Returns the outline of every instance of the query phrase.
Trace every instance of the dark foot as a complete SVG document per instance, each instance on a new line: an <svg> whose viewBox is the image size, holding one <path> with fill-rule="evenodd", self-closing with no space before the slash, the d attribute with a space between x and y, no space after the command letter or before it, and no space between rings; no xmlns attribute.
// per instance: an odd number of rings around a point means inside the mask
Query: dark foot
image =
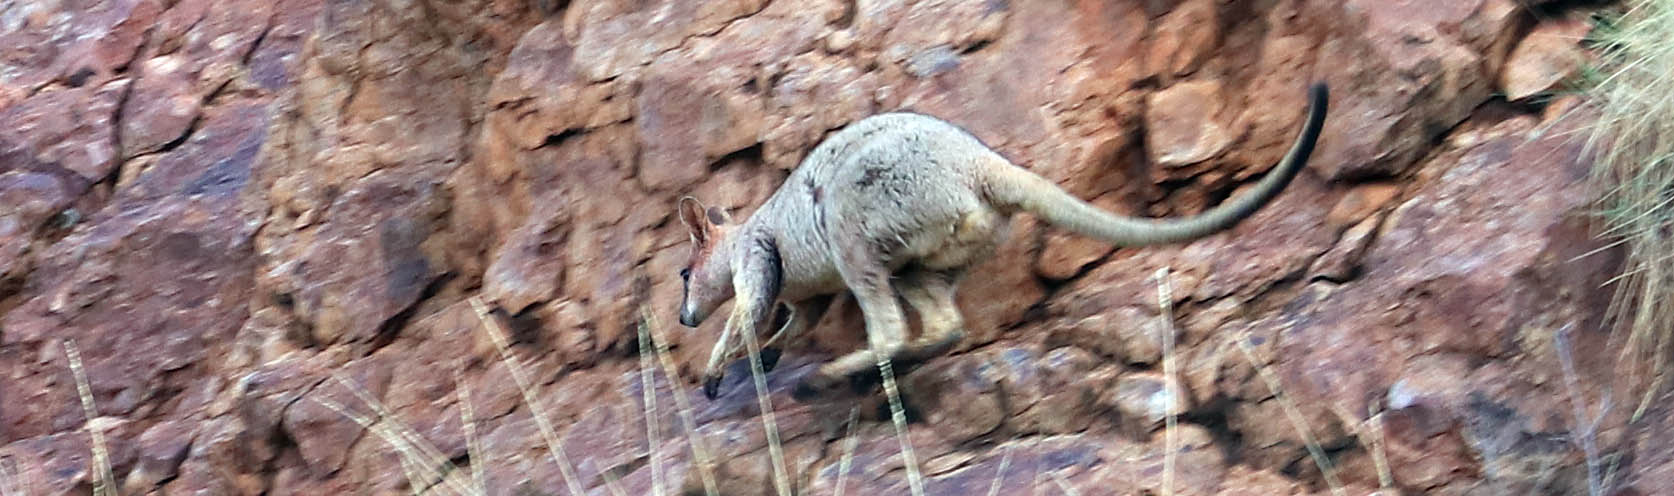
<svg viewBox="0 0 1674 496"><path fill-rule="evenodd" d="M775 367L781 357L782 353L780 349L776 347L767 347L761 349L759 354L764 372L771 372Z"/></svg>
<svg viewBox="0 0 1674 496"><path fill-rule="evenodd" d="M800 402L809 402L824 396L828 396L837 391L842 383L840 379L830 377L818 371L807 374L801 379L792 391L792 398Z"/></svg>
<svg viewBox="0 0 1674 496"><path fill-rule="evenodd" d="M724 376L718 375L714 376L710 376L705 378L703 386L703 390L706 398L712 401L718 398L719 394L719 387Z"/></svg>
<svg viewBox="0 0 1674 496"><path fill-rule="evenodd" d="M851 392L855 394L868 394L878 389L882 383L881 371L875 366L849 374L847 378ZM907 374L926 362L920 357L904 357L891 361L892 372L898 384Z"/></svg>

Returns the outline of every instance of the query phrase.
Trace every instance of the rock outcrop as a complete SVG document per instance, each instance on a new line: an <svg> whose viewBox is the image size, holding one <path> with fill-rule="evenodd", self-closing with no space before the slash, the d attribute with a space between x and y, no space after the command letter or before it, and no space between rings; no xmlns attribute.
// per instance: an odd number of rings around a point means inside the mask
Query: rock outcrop
<svg viewBox="0 0 1674 496"><path fill-rule="evenodd" d="M1501 0L1144 2L637 0L572 1L101 0L0 5L0 416L0 488L35 494L85 494L97 480L90 432L99 432L122 494L454 494L480 474L486 494L653 494L652 485L703 494L705 472L724 494L774 494L775 460L745 363L732 364L717 401L705 400L694 381L723 318L691 331L672 324L687 240L672 212L684 194L747 216L825 134L873 113L904 108L945 118L1099 207L1134 215L1185 215L1205 209L1257 179L1284 153L1300 122L1306 83L1323 79L1333 88L1326 130L1309 168L1271 205L1229 232L1174 247L1114 248L1019 217L1003 247L960 290L970 337L955 351L901 377L914 421L908 433L929 494L1017 494L1036 489L1099 494L1227 494L1585 494L1589 442L1608 456L1617 495L1673 492L1674 456L1654 441L1674 431L1666 387L1639 408L1644 385L1620 369L1606 309L1621 256L1588 221L1589 161L1574 131L1588 123L1584 101L1549 97L1584 59L1585 4ZM786 475L800 494L904 494L908 488L899 442L878 397L793 401L789 390L822 360L863 344L858 309L841 297L826 318L765 377ZM668 362L639 354L644 311L656 317ZM87 419L64 343L77 346L97 416ZM413 449L456 468L409 465ZM1157 297L1163 282L1172 296L1166 321Z"/></svg>

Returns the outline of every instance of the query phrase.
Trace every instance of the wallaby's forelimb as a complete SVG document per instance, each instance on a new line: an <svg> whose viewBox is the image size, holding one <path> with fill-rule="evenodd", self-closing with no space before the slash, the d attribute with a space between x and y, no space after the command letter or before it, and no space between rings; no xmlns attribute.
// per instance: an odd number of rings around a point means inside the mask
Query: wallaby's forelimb
<svg viewBox="0 0 1674 496"><path fill-rule="evenodd" d="M834 299L834 295L819 295L788 304L788 316L785 321L774 334L761 344L764 370L772 371L781 352L776 345L796 339L800 334L818 324ZM718 340L704 373L706 390L716 390L722 377L719 371L723 365L744 357L747 353L741 339L728 343L727 334L724 330L722 340ZM723 346L728 350L724 354L716 355Z"/></svg>
<svg viewBox="0 0 1674 496"><path fill-rule="evenodd" d="M734 298L735 304L720 338L712 349L709 369L711 375L706 376L704 387L706 396L712 399L717 396L721 376L712 373L728 346L731 336L740 333L756 333L771 318L781 290L782 276L782 266L777 249L770 240L759 240L739 252L733 283L736 292Z"/></svg>

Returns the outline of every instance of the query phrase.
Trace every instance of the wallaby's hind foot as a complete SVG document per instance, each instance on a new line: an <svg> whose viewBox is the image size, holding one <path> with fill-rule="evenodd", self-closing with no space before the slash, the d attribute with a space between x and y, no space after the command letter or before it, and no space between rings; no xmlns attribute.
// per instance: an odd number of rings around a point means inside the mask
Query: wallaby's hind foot
<svg viewBox="0 0 1674 496"><path fill-rule="evenodd" d="M903 272L896 285L903 300L917 312L921 322L922 334L916 339L898 348L890 357L892 368L899 379L929 360L951 351L965 336L963 319L954 301L954 290L959 273L914 269ZM860 395L874 392L881 384L881 375L874 356L866 349L832 361L803 379L792 396L801 401L821 396L843 393L843 385L847 385L848 393Z"/></svg>
<svg viewBox="0 0 1674 496"><path fill-rule="evenodd" d="M840 390L845 381L841 378L831 376L816 370L803 377L794 388L792 392L793 399L799 402L807 403L818 399L832 396Z"/></svg>
<svg viewBox="0 0 1674 496"><path fill-rule="evenodd" d="M902 297L918 314L921 324L921 335L910 342L891 359L898 362L911 363L922 362L951 351L965 336L964 321L955 301L955 291L958 279L963 275L963 270L930 271L932 270L908 270L903 276L899 285Z"/></svg>
<svg viewBox="0 0 1674 496"><path fill-rule="evenodd" d="M863 396L876 392L882 384L880 370L874 365L865 368L837 375L819 370L810 373L801 380L793 390L793 399L802 402L809 402L817 399L844 396ZM940 350L931 350L925 353L898 353L899 359L891 359L891 368L898 381L931 359L951 348L953 344L949 343Z"/></svg>

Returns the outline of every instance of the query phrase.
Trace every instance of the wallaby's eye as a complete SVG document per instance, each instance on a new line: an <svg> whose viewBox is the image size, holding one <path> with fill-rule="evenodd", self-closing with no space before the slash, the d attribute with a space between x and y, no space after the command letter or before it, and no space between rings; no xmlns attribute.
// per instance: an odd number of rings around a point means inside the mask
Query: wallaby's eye
<svg viewBox="0 0 1674 496"><path fill-rule="evenodd" d="M679 274L683 281L689 280L690 272L690 268L684 268L680 270Z"/></svg>

